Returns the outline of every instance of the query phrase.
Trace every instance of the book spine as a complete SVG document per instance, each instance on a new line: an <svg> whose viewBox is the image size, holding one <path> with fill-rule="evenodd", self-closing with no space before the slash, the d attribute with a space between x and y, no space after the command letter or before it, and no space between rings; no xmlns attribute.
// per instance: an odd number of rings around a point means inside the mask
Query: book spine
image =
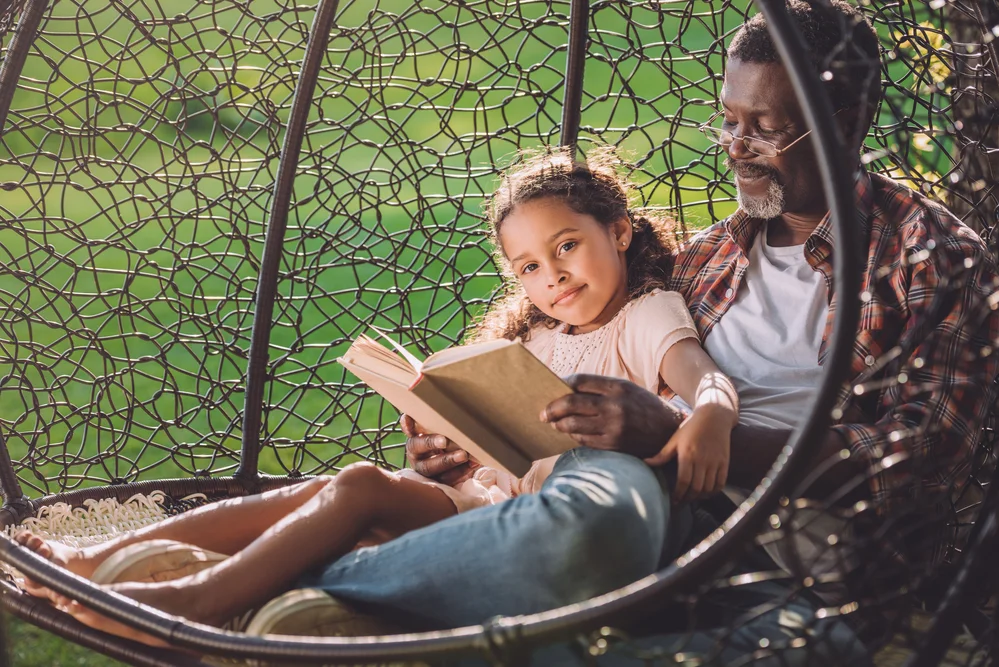
<svg viewBox="0 0 999 667"><path fill-rule="evenodd" d="M408 391L413 391L416 387L424 378L424 374L421 372L416 375L416 377L408 387Z"/></svg>

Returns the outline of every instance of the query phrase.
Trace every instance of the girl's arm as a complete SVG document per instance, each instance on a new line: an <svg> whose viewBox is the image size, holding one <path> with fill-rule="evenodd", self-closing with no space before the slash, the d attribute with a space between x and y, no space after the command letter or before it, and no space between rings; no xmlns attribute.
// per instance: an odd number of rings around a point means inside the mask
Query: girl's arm
<svg viewBox="0 0 999 667"><path fill-rule="evenodd" d="M693 408L693 413L683 423L659 454L647 461L652 465L660 465L672 459L677 458L677 480L673 496L679 500L691 499L720 491L727 481L730 452L731 431L738 423L738 396L732 383L719 369L695 339L689 337L674 344L666 352L660 366L660 378Z"/></svg>
<svg viewBox="0 0 999 667"><path fill-rule="evenodd" d="M728 414L733 422L729 426L734 427L738 419L739 406L737 393L730 379L722 373L715 363L694 338L687 338L676 343L667 350L660 365L659 373L662 380L692 408L707 407L717 411L716 415Z"/></svg>

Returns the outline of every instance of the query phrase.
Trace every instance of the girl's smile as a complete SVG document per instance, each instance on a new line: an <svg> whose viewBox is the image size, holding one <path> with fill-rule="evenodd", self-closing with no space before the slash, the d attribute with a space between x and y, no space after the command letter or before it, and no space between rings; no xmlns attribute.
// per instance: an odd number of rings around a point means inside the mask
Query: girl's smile
<svg viewBox="0 0 999 667"><path fill-rule="evenodd" d="M577 297L585 289L586 285L580 285L582 286L573 287L566 289L559 293L552 302L552 306L565 305Z"/></svg>

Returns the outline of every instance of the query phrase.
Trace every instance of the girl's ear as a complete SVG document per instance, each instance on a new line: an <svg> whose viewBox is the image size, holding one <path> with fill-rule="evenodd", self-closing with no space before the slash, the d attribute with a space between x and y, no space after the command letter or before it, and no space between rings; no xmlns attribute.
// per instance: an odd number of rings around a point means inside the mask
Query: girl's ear
<svg viewBox="0 0 999 667"><path fill-rule="evenodd" d="M630 218L626 216L614 222L612 228L617 247L620 252L626 251L630 246L633 239L633 230Z"/></svg>

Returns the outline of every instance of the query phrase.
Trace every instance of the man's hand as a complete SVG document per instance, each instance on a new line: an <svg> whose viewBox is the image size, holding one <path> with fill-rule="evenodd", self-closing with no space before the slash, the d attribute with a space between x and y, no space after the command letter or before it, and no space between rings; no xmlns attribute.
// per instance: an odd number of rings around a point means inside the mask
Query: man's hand
<svg viewBox="0 0 999 667"><path fill-rule="evenodd" d="M481 464L443 435L425 433L413 419L407 415L403 415L400 421L402 431L407 436L406 447L407 459L414 470L421 475L451 486L458 484L468 479Z"/></svg>
<svg viewBox="0 0 999 667"><path fill-rule="evenodd" d="M663 402L658 396L628 381L601 376L580 374L569 377L565 381L576 391L550 403L541 414L541 420L568 434L582 445L600 449L621 451L645 458L657 454L677 429L683 417Z"/></svg>

